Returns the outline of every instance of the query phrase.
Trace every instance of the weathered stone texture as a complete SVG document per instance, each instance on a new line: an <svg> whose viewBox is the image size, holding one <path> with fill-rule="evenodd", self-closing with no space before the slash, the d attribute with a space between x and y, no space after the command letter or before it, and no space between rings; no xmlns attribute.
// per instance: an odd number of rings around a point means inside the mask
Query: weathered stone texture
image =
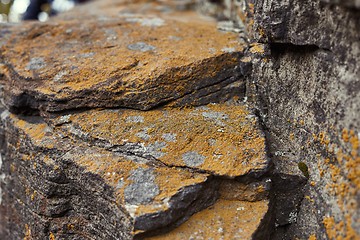
<svg viewBox="0 0 360 240"><path fill-rule="evenodd" d="M255 40L269 44L269 51L262 61L254 64L252 79L255 83L263 121L266 128L270 153L275 166L274 174L289 181L298 181L299 200L283 200L295 195L292 189L275 191L277 197L277 224L284 226L292 222L285 232L280 232L276 237L280 239L317 237L317 239L355 239L359 238L359 190L359 131L360 93L359 84L360 69L358 63L360 59L359 24L360 12L315 1L257 1L254 8L255 28ZM307 175L298 170L302 163L308 167L309 179L303 188L301 177ZM281 184L284 180L279 181L274 178L275 185ZM293 211L286 210L286 206L293 206Z"/></svg>
<svg viewBox="0 0 360 240"><path fill-rule="evenodd" d="M217 31L215 21L197 18L197 25L177 19L170 13L161 13L151 16L151 9L142 15L129 12L119 13L125 7L117 7L116 18L110 14L105 20L98 16L94 19L79 18L70 20L65 16L47 23L25 24L15 29L1 55L8 81L5 87L5 104L13 111L21 112L22 108L55 111L85 107L123 107L141 109L148 109L175 100L174 105L198 105L210 103L214 99L231 97L235 91L240 92L242 87L240 83L236 86L230 85L246 74L246 64L238 67L238 63L243 54L244 46L237 41L236 35ZM196 15L185 12L182 18L193 18L196 22Z"/></svg>
<svg viewBox="0 0 360 240"><path fill-rule="evenodd" d="M2 101L8 110L2 109L0 176L0 224L0 238L11 239L88 239L128 239L149 237L155 239L360 239L360 145L360 78L359 1L292 0L286 1L146 1L106 1L93 2L57 17L46 23L28 23L17 26L5 25L0 31L0 78L3 86ZM219 22L191 11L196 6L200 12L219 18Z"/></svg>
<svg viewBox="0 0 360 240"><path fill-rule="evenodd" d="M242 37L252 42L263 43L263 53L256 51L258 56L252 56L253 70L247 86L248 93L247 97L259 105L259 111L266 133L271 158L275 166L273 179L274 185L273 191L276 201L276 223L279 227L275 239L305 239L317 237L317 239L360 239L359 171L360 163L359 134L360 124L359 120L360 104L360 71L359 64L360 58L359 23L360 15L358 1L250 1L217 1L217 7L229 12L226 19L234 21L238 25L247 21L247 35Z"/></svg>
<svg viewBox="0 0 360 240"><path fill-rule="evenodd" d="M263 232L269 232L272 226L272 205L269 201L270 180L267 175L270 165L266 152L265 139L256 116L241 100L245 95L245 77L251 70L249 61L243 58L247 46L239 42L237 34L217 30L215 21L198 15L188 9L193 3L166 2L161 4L154 2L141 1L124 5L123 1L96 1L44 23L27 22L0 33L5 35L0 53L2 93L1 129L0 200L0 239L140 239L170 232L160 238L175 239L192 238L195 224L199 231L197 237L256 239L267 239ZM209 218L200 224L198 219Z"/></svg>
<svg viewBox="0 0 360 240"><path fill-rule="evenodd" d="M3 219L4 226L1 235L11 239L22 236L23 230L15 229L16 235L8 232L17 217L18 224L29 230L29 236L35 239L42 239L53 235L57 238L71 239L84 234L96 239L129 239L136 235L161 233L166 228L174 227L186 220L192 214L214 203L220 195L220 199L231 199L235 205L245 200L262 202L266 198L269 187L260 182L239 182L229 179L227 183L220 183L220 179L213 178L217 170L195 171L212 159L219 162L219 172L223 177L246 176L255 176L260 174L256 165L259 158L244 160L244 171L233 173L222 172L223 166L232 165L228 157L223 159L204 155L204 161L187 168L173 168L171 163L162 164L178 154L180 150L171 148L171 141L186 149L193 149L193 153L199 154L204 150L197 146L201 136L195 131L183 136L172 133L166 133L166 124L161 124L165 129L152 129L147 137L156 142L156 138L163 138L168 145L161 145L164 149L151 148L136 136L137 129L149 120L146 115L153 114L126 110L105 112L110 122L99 119L103 113L92 114L87 112L55 118L55 125L49 125L40 117L18 117L5 111L1 114L5 127L5 138L7 143L4 162L4 181L2 185L4 205L14 200L22 204L3 212L9 220ZM267 200L258 206L254 202L254 206L259 212L255 219L258 223L243 233L249 237L256 231L267 210ZM234 196L230 193L223 194L219 189L235 187L239 184L243 186ZM208 109L201 110L195 109L187 114L214 113L210 109L215 106L209 106ZM99 132L91 128L85 129L77 117L92 126L98 125ZM193 125L207 124L201 120L193 119ZM235 234L235 229L228 229L223 234ZM109 134L109 138L102 138L96 135L102 133ZM251 118L242 124L253 124ZM179 123L177 118L167 118L170 124L173 119ZM115 122L120 119L132 123L127 125L121 121ZM186 145L182 145L182 138L187 138ZM262 172L267 168L265 157ZM219 129L215 124L205 127ZM216 147L216 141L206 144ZM29 211L34 219L24 214ZM242 147L233 147L240 150L246 152ZM129 135L124 131L121 127L127 128ZM265 142L261 140L263 152ZM197 158L188 156L193 162ZM84 113L93 117L85 118ZM180 154L180 162L185 157ZM58 122L61 118L67 122ZM99 131L106 127L108 131ZM227 133L219 132L219 136ZM126 143L120 142L127 138ZM217 224L227 224L221 221ZM221 200L217 205L222 206ZM253 148L248 139L249 146Z"/></svg>

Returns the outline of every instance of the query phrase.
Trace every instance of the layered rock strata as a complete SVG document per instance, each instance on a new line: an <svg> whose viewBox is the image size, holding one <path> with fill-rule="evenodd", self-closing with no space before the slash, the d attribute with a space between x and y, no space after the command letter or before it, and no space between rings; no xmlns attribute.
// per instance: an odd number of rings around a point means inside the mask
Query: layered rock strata
<svg viewBox="0 0 360 240"><path fill-rule="evenodd" d="M245 94L245 76L249 71L249 61L243 56L247 46L239 43L237 34L217 31L215 20L201 17L179 5L150 3L139 5L97 1L45 23L27 23L10 27L2 41L1 59L2 103L1 123L0 238L11 239L128 239L153 237L163 239L220 238L267 239L272 225L272 207L268 199L271 180L265 175L270 167L265 148L265 139L256 117L242 100Z"/></svg>

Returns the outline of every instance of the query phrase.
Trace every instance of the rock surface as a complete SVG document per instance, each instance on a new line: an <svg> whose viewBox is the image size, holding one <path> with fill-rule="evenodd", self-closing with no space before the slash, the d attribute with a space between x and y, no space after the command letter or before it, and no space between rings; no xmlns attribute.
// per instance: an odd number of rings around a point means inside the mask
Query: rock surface
<svg viewBox="0 0 360 240"><path fill-rule="evenodd" d="M268 205L268 201L248 202L220 200L212 206L205 210L195 214L185 223L173 231L172 232L154 237L148 238L150 240L154 240L167 239L171 240L194 239L250 239L252 238L251 234L256 231L265 212L267 211ZM253 235L254 239L258 239L256 235Z"/></svg>
<svg viewBox="0 0 360 240"><path fill-rule="evenodd" d="M261 175L267 170L268 162L265 152L265 144L264 137L258 128L255 116L250 114L242 105L236 105L229 102L225 105L221 104L213 104L195 108L177 109L166 108L143 112L135 110L93 110L56 117L51 120L61 129L63 134L75 138L79 138L98 146L104 147L110 150L125 152L151 159L156 159L166 166L173 167L186 167L209 173L218 176L223 176L232 178L247 174Z"/></svg>
<svg viewBox="0 0 360 240"><path fill-rule="evenodd" d="M120 1L96 1L44 23L31 22L9 27L4 36L0 53L2 92L1 122L0 207L0 239L141 239L157 235L161 238L176 239L190 238L195 222L201 237L227 238L233 236L245 239L267 239L263 232L271 232L272 223L272 205L269 201L270 180L267 176L270 164L266 154L265 139L256 116L242 101L245 94L245 76L251 70L249 61L242 60L247 46L239 42L237 34L218 31L214 21L187 10L190 3L176 4L172 2L124 4ZM201 224L196 219L209 217ZM236 226L242 222L241 230Z"/></svg>
<svg viewBox="0 0 360 240"><path fill-rule="evenodd" d="M182 19L195 19L197 24L177 19L170 13L152 15L151 9L142 14L128 13L131 8L127 11L114 17L108 16L105 20L100 16L84 20L83 18L69 19L65 16L49 22L24 24L14 30L0 56L6 68L7 81L5 85L5 103L11 111L21 112L23 108L45 111L60 111L68 109L91 107L122 107L146 110L170 102L175 106L200 105L221 99L225 100L245 88L240 80L247 70L245 62L241 67L237 64L243 55L244 46L239 43L236 34L217 31L215 21L197 18L193 14L184 12ZM123 7L117 7L118 11L125 11ZM231 85L237 81L236 86Z"/></svg>
<svg viewBox="0 0 360 240"><path fill-rule="evenodd" d="M305 194L303 200L288 215L283 223L293 223L285 233L281 233L279 238L308 238L315 235L319 239L360 239L360 226L358 220L360 216L359 186L360 160L359 137L360 123L359 119L360 105L359 84L360 69L358 64L360 60L359 21L360 15L359 11L312 1L295 1L277 4L273 1L258 1L255 7L256 16L255 25L264 29L262 39L269 43L271 51L267 63L261 62L255 66L254 78L258 85L261 107L268 132L270 147L277 174L291 178L304 176L308 178L306 186L297 188ZM300 170L306 170L305 174L298 170L300 165ZM280 199L280 209L284 202ZM291 7L292 11L285 11ZM301 168L302 165L308 169Z"/></svg>
<svg viewBox="0 0 360 240"><path fill-rule="evenodd" d="M0 238L11 239L128 239L137 238L170 239L360 239L359 179L360 155L359 139L360 73L359 4L357 0L341 1L324 0L258 1L248 0L234 1L118 1L95 1L54 18L46 23L28 23L17 26L5 25L0 31L0 78L3 85L2 101L8 110L2 109L0 180ZM199 11L218 18L218 22L191 11L195 6Z"/></svg>
<svg viewBox="0 0 360 240"><path fill-rule="evenodd" d="M249 98L258 104L259 114L265 130L269 153L275 167L273 175L276 223L278 227L273 239L360 239L359 170L360 165L359 130L360 95L359 83L360 70L359 65L360 57L359 24L360 14L358 1L256 1L248 0L239 5L236 1L225 1L233 4L222 4L229 13L228 18L240 25L244 23L251 23L246 26L244 38L252 42L263 44L263 53L257 51L257 56L252 56L253 70L247 86Z"/></svg>

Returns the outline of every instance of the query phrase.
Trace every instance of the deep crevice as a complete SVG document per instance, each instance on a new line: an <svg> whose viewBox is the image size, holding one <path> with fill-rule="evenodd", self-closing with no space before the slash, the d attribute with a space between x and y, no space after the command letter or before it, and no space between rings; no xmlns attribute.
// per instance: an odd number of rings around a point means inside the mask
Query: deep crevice
<svg viewBox="0 0 360 240"><path fill-rule="evenodd" d="M270 47L271 55L283 54L287 52L289 52L297 54L306 54L315 52L319 50L322 50L328 52L332 52L331 49L325 48L320 47L314 44L309 44L299 45L291 43L269 42L271 43L268 43Z"/></svg>

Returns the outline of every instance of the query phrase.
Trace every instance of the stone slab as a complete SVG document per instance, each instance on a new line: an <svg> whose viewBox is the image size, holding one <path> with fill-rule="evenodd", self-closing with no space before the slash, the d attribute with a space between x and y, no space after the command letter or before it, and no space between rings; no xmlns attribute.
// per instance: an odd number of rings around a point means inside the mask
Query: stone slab
<svg viewBox="0 0 360 240"><path fill-rule="evenodd" d="M223 200L221 199L212 206L200 212L195 214L185 223L180 226L172 232L154 237L145 238L149 240L172 240L195 239L255 239L254 234L258 228L268 209L268 201L248 202Z"/></svg>
<svg viewBox="0 0 360 240"><path fill-rule="evenodd" d="M52 119L53 123L58 126L64 135L82 139L90 143L107 148L113 151L126 152L149 159L154 159L170 167L185 167L213 174L232 178L247 175L261 176L268 168L268 161L265 151L265 139L260 130L255 116L251 114L245 106L228 102L228 104L212 104L195 108L185 108L181 109L165 108L146 112L134 110L94 110L70 114Z"/></svg>
<svg viewBox="0 0 360 240"><path fill-rule="evenodd" d="M216 23L211 19L195 17L194 13L183 12L180 20L171 14L158 12L152 13L135 13L124 6L120 7L123 12L115 17L89 19L83 20L80 15L75 19L60 18L44 23L25 23L12 29L12 34L3 46L0 56L0 61L5 67L5 102L9 109L15 112L28 111L61 111L67 109L90 107L125 107L145 110L181 99L176 105L196 105L223 100L236 93L223 89L236 81L241 81L236 89L239 96L244 92L244 85L241 79L249 69L249 64L238 64L246 46L239 43L235 33L220 32L216 28ZM216 92L221 92L203 102L197 102L197 98L210 95Z"/></svg>

